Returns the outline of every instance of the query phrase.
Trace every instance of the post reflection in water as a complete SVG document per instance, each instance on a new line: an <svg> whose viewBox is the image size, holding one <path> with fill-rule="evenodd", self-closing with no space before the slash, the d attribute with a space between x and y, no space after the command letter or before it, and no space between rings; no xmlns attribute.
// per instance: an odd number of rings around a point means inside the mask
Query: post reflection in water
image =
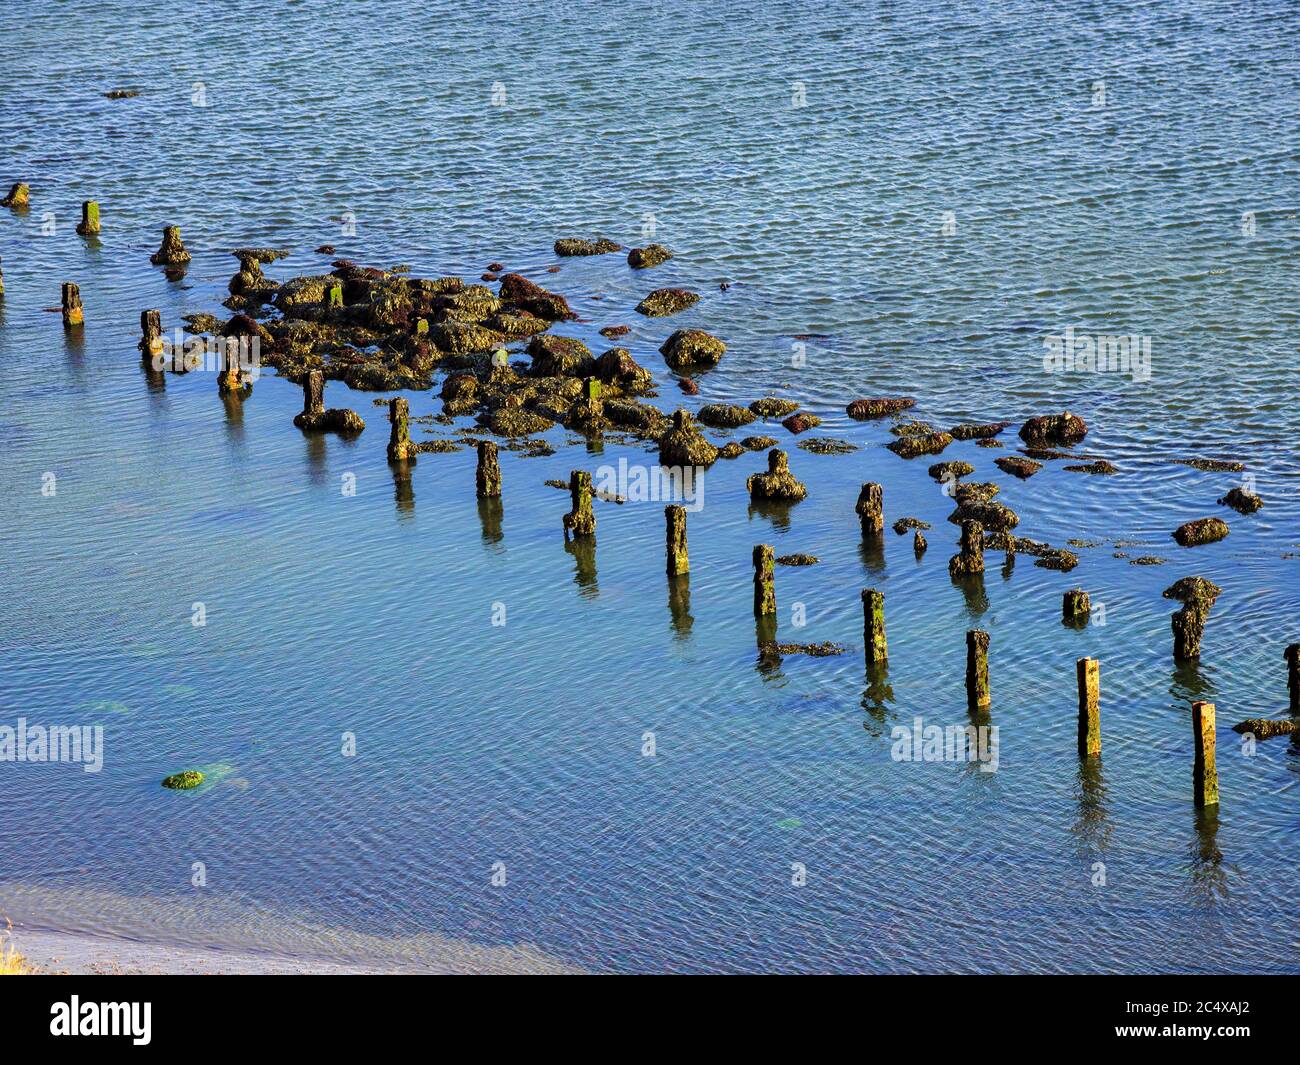
<svg viewBox="0 0 1300 1065"><path fill-rule="evenodd" d="M592 536L579 536L565 541L565 550L575 559L575 572L574 581L579 586L581 595L586 598L595 598L599 593L596 563L596 538Z"/></svg>
<svg viewBox="0 0 1300 1065"><path fill-rule="evenodd" d="M677 639L682 640L689 638L694 621L690 611L690 573L683 573L668 578L668 602L671 619L671 626Z"/></svg>
<svg viewBox="0 0 1300 1065"><path fill-rule="evenodd" d="M394 495L397 513L400 518L409 518L414 516L415 502L415 496L412 479L412 468L410 464L405 462L389 463L394 483Z"/></svg>
<svg viewBox="0 0 1300 1065"><path fill-rule="evenodd" d="M503 519L503 500L498 496L477 498L477 509L480 521L482 542L487 546L499 545L503 539L502 523Z"/></svg>

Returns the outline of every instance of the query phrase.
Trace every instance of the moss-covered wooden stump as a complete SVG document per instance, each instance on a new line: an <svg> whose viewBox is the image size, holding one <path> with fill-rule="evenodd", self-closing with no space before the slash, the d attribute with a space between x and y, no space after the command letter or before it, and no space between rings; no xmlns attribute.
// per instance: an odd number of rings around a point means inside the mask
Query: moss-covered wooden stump
<svg viewBox="0 0 1300 1065"><path fill-rule="evenodd" d="M666 530L667 576L672 577L689 572L689 563L686 528L686 512L684 506L673 504L665 507Z"/></svg>
<svg viewBox="0 0 1300 1065"><path fill-rule="evenodd" d="M76 228L77 233L84 236L91 235L96 235L100 233L100 208L97 201L84 201L82 205L82 217Z"/></svg>
<svg viewBox="0 0 1300 1065"><path fill-rule="evenodd" d="M864 635L865 657L868 663L885 661L888 656L885 623L883 592L873 589L864 589L861 593L864 616Z"/></svg>
<svg viewBox="0 0 1300 1065"><path fill-rule="evenodd" d="M409 403L404 397L394 397L389 403L390 437L387 450L387 455L389 463L412 462L416 460L417 450L409 435Z"/></svg>
<svg viewBox="0 0 1300 1065"><path fill-rule="evenodd" d="M1200 807L1216 806L1219 802L1219 787L1216 762L1216 709L1213 703L1199 701L1192 703L1192 715L1194 754L1193 784L1195 806Z"/></svg>
<svg viewBox="0 0 1300 1065"><path fill-rule="evenodd" d="M590 471L571 470L569 485L572 511L564 515L563 524L566 541L571 537L575 539L595 537L596 521L592 505L592 481Z"/></svg>
<svg viewBox="0 0 1300 1065"><path fill-rule="evenodd" d="M84 312L78 285L69 281L62 284L61 295L61 311L64 328L73 328L82 326L84 322Z"/></svg>
<svg viewBox="0 0 1300 1065"><path fill-rule="evenodd" d="M990 633L980 630L969 630L966 635L967 652L966 681L968 708L973 711L989 708L991 704L988 665L988 650L990 643Z"/></svg>
<svg viewBox="0 0 1300 1065"><path fill-rule="evenodd" d="M1300 643L1289 645L1284 652L1284 659L1287 665L1288 678L1289 710L1292 714L1300 714Z"/></svg>
<svg viewBox="0 0 1300 1065"><path fill-rule="evenodd" d="M1099 711L1099 662L1093 658L1079 658L1076 665L1078 688L1078 722L1077 739L1078 753L1082 758L1100 754L1101 742Z"/></svg>
<svg viewBox="0 0 1300 1065"><path fill-rule="evenodd" d="M190 262L191 256L184 246L181 239L179 227L175 226L166 226L163 232L163 239L158 251L151 256L150 261L155 265L169 265L173 266L182 265Z"/></svg>
<svg viewBox="0 0 1300 1065"><path fill-rule="evenodd" d="M866 536L880 535L884 529L883 508L883 489L880 484L872 482L862 483L859 496L854 509L860 518L862 534Z"/></svg>
<svg viewBox="0 0 1300 1065"><path fill-rule="evenodd" d="M776 611L775 578L775 555L773 545L756 545L752 551L754 595L754 612L756 616L774 615Z"/></svg>
<svg viewBox="0 0 1300 1065"><path fill-rule="evenodd" d="M502 484L497 445L492 441L480 441L477 446L476 485L476 494L479 499L497 498L501 496Z"/></svg>
<svg viewBox="0 0 1300 1065"><path fill-rule="evenodd" d="M983 526L979 521L967 520L961 523L960 553L949 560L949 572L954 579L983 573L985 568Z"/></svg>

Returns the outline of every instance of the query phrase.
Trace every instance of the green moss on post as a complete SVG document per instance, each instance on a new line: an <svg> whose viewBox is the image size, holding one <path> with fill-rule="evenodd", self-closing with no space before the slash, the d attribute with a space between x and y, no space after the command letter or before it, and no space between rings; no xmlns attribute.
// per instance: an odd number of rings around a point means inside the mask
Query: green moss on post
<svg viewBox="0 0 1300 1065"><path fill-rule="evenodd" d="M62 320L65 328L81 327L84 322L84 312L79 292L79 287L74 283L66 282L62 284L61 301Z"/></svg>
<svg viewBox="0 0 1300 1065"><path fill-rule="evenodd" d="M153 358L163 351L161 316L160 310L146 310L141 312L140 321L142 338L139 346L142 354L142 360L153 369Z"/></svg>
<svg viewBox="0 0 1300 1065"><path fill-rule="evenodd" d="M774 547L770 545L755 545L752 555L754 573L753 579L754 587L754 612L756 616L774 615L777 609L774 583L775 563Z"/></svg>
<svg viewBox="0 0 1300 1065"><path fill-rule="evenodd" d="M989 633L981 630L969 630L966 635L967 649L966 683L969 709L973 711L988 708L991 704L987 655L990 642Z"/></svg>
<svg viewBox="0 0 1300 1065"><path fill-rule="evenodd" d="M1082 589L1073 589L1065 592L1063 596L1062 618L1066 624L1075 624L1086 620L1090 613L1090 597L1088 592Z"/></svg>
<svg viewBox="0 0 1300 1065"><path fill-rule="evenodd" d="M672 577L689 572L689 563L686 528L686 511L682 505L669 505L665 507L666 529L667 575Z"/></svg>
<svg viewBox="0 0 1300 1065"><path fill-rule="evenodd" d="M343 300L343 289L341 283L336 282L329 285L326 291L327 303L329 308L337 308L341 309L344 305Z"/></svg>
<svg viewBox="0 0 1300 1065"><path fill-rule="evenodd" d="M29 205L29 197L30 193L28 185L22 182L13 183L7 196L0 202L0 206L22 209L26 209Z"/></svg>
<svg viewBox="0 0 1300 1065"><path fill-rule="evenodd" d="M476 489L476 496L481 499L501 497L501 474L496 443L491 441L480 441L477 446Z"/></svg>
<svg viewBox="0 0 1300 1065"><path fill-rule="evenodd" d="M151 262L156 265L182 265L191 261L191 255L185 248L181 239L179 227L175 226L165 226L163 234L163 239L158 251L151 256Z"/></svg>
<svg viewBox="0 0 1300 1065"><path fill-rule="evenodd" d="M390 437L387 452L388 461L391 463L416 461L417 451L409 436L409 403L404 397L394 397L389 403Z"/></svg>
<svg viewBox="0 0 1300 1065"><path fill-rule="evenodd" d="M100 231L100 213L99 204L95 201L84 201L82 205L82 218L75 231L81 235L97 235Z"/></svg>
<svg viewBox="0 0 1300 1065"><path fill-rule="evenodd" d="M1183 662L1199 659L1201 651L1201 642L1209 609L1196 601L1189 601L1177 612L1171 616L1171 626L1173 638L1173 656L1176 661Z"/></svg>
<svg viewBox="0 0 1300 1065"><path fill-rule="evenodd" d="M884 597L882 592L872 589L864 589L861 593L864 615L864 633L865 655L867 663L880 662L888 658L884 611Z"/></svg>
<svg viewBox="0 0 1300 1065"><path fill-rule="evenodd" d="M1194 750L1194 768L1193 779L1195 804L1198 808L1219 805L1219 791L1216 760L1216 709L1213 703L1199 701L1192 704L1192 715Z"/></svg>
<svg viewBox="0 0 1300 1065"><path fill-rule="evenodd" d="M1100 754L1101 742L1099 711L1099 663L1096 659L1086 658L1077 659L1078 703L1078 753L1082 758Z"/></svg>
<svg viewBox="0 0 1300 1065"><path fill-rule="evenodd" d="M985 566L984 557L983 526L979 521L967 520L961 523L960 553L949 560L950 577L957 578L983 573Z"/></svg>
<svg viewBox="0 0 1300 1065"><path fill-rule="evenodd" d="M1288 670L1289 711L1293 714L1300 714L1300 643L1290 645L1285 649L1284 656Z"/></svg>
<svg viewBox="0 0 1300 1065"><path fill-rule="evenodd" d="M883 488L879 483L867 482L862 485L855 509L860 518L863 536L875 536L883 533Z"/></svg>
<svg viewBox="0 0 1300 1065"><path fill-rule="evenodd" d="M252 386L250 381L246 380L239 359L240 345L237 337L225 337L220 342L220 368L218 374L218 392L223 395L238 395L251 390Z"/></svg>
<svg viewBox="0 0 1300 1065"><path fill-rule="evenodd" d="M575 470L571 472L569 485L572 508L570 512L564 515L563 522L566 542L572 534L574 539L594 537L596 529L596 521L592 507L592 481L590 471Z"/></svg>

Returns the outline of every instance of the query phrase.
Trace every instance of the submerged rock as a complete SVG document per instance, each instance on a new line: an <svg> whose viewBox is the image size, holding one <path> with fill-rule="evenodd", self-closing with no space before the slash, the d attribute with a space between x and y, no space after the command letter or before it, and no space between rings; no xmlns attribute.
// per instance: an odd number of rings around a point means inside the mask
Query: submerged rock
<svg viewBox="0 0 1300 1065"><path fill-rule="evenodd" d="M819 559L814 556L802 553L795 553L777 557L775 561L779 565L795 567L800 567L813 565L818 563Z"/></svg>
<svg viewBox="0 0 1300 1065"><path fill-rule="evenodd" d="M1263 506L1263 499L1258 495L1247 491L1240 487L1234 487L1224 496L1216 500L1219 504L1228 506L1242 514L1249 514L1257 511Z"/></svg>
<svg viewBox="0 0 1300 1065"><path fill-rule="evenodd" d="M859 450L858 445L839 439L827 437L819 437L799 441L797 447L815 454L826 455L838 455L849 454Z"/></svg>
<svg viewBox="0 0 1300 1065"><path fill-rule="evenodd" d="M1246 468L1243 462L1196 458L1191 459L1177 459L1172 461L1206 472L1243 472Z"/></svg>
<svg viewBox="0 0 1300 1065"><path fill-rule="evenodd" d="M612 241L602 238L591 240L576 238L563 238L555 240L554 250L557 255L568 257L581 256L589 256L616 252L622 250L622 246Z"/></svg>
<svg viewBox="0 0 1300 1065"><path fill-rule="evenodd" d="M710 368L717 365L727 348L723 341L702 330L687 329L674 331L659 349L669 367L678 372Z"/></svg>
<svg viewBox="0 0 1300 1065"><path fill-rule="evenodd" d="M903 535L910 530L930 529L932 525L928 522L914 517L904 517L895 521L892 526L893 529L897 535Z"/></svg>
<svg viewBox="0 0 1300 1065"><path fill-rule="evenodd" d="M1030 459L1016 456L1007 456L996 459L995 463L1000 469L1021 479L1026 479L1043 469L1043 464Z"/></svg>
<svg viewBox="0 0 1300 1065"><path fill-rule="evenodd" d="M528 354L532 357L531 374L540 377L571 376L588 376L595 372L595 361L589 349L581 340L545 334L534 336L528 346Z"/></svg>
<svg viewBox="0 0 1300 1065"><path fill-rule="evenodd" d="M759 650L761 655L768 657L799 654L815 657L821 657L838 655L846 653L846 648L842 645L830 642L804 644L767 642L760 645Z"/></svg>
<svg viewBox="0 0 1300 1065"><path fill-rule="evenodd" d="M768 468L767 472L750 475L745 484L752 500L772 500L794 502L804 499L807 494L807 488L795 478L789 469L787 452L779 449L774 449L768 452Z"/></svg>
<svg viewBox="0 0 1300 1065"><path fill-rule="evenodd" d="M741 446L750 451L760 451L769 449L777 444L777 440L769 436L758 435L743 438L740 442Z"/></svg>
<svg viewBox="0 0 1300 1065"><path fill-rule="evenodd" d="M1254 718L1245 720L1232 727L1234 731L1240 734L1250 733L1260 740L1267 739L1282 735L1289 735L1300 729L1300 722L1295 719L1286 719L1282 720L1272 719Z"/></svg>
<svg viewBox="0 0 1300 1065"><path fill-rule="evenodd" d="M800 405L797 401L775 397L764 397L749 403L749 409L754 415L764 418L783 418L794 413L799 409Z"/></svg>
<svg viewBox="0 0 1300 1065"><path fill-rule="evenodd" d="M927 471L929 476L938 482L952 482L976 472L974 466L964 460L951 460L932 464Z"/></svg>
<svg viewBox="0 0 1300 1065"><path fill-rule="evenodd" d="M961 423L953 427L950 431L954 439L964 441L970 440L991 439L999 434L1012 423L1008 421L990 423Z"/></svg>
<svg viewBox="0 0 1300 1065"><path fill-rule="evenodd" d="M640 248L633 248L629 251L627 261L632 268L641 269L653 267L671 259L673 255L669 249L661 244L652 243Z"/></svg>
<svg viewBox="0 0 1300 1065"><path fill-rule="evenodd" d="M1086 473L1093 475L1109 475L1118 472L1117 468L1106 460L1098 460L1088 464L1067 465L1063 467L1066 471Z"/></svg>
<svg viewBox="0 0 1300 1065"><path fill-rule="evenodd" d="M699 387L693 379L688 377L682 377L677 380L678 387L685 395L699 395Z"/></svg>
<svg viewBox="0 0 1300 1065"><path fill-rule="evenodd" d="M708 404L700 408L697 415L700 422L707 426L718 428L734 428L748 424L755 420L755 415L745 408L728 404Z"/></svg>
<svg viewBox="0 0 1300 1065"><path fill-rule="evenodd" d="M683 288L665 288L652 291L634 308L637 312L648 317L663 317L678 313L696 304L700 298L698 294Z"/></svg>
<svg viewBox="0 0 1300 1065"><path fill-rule="evenodd" d="M717 460L719 453L717 448L702 436L695 427L689 412L679 409L674 412L672 427L659 438L659 463L664 466L707 466Z"/></svg>
<svg viewBox="0 0 1300 1065"><path fill-rule="evenodd" d="M115 89L104 92L103 96L111 100L124 99L138 97L140 94L138 90L130 89Z"/></svg>
<svg viewBox="0 0 1300 1065"><path fill-rule="evenodd" d="M1180 546L1197 546L1216 542L1225 538L1229 533L1229 528L1225 522L1217 518L1204 518L1185 523L1177 528L1171 535Z"/></svg>
<svg viewBox="0 0 1300 1065"><path fill-rule="evenodd" d="M903 458L909 459L924 455L940 453L953 442L953 437L947 432L937 432L924 435L902 436L887 445L888 449Z"/></svg>
<svg viewBox="0 0 1300 1065"><path fill-rule="evenodd" d="M197 770L185 770L164 778L161 783L163 787L175 790L187 790L199 786L205 779L205 774Z"/></svg>
<svg viewBox="0 0 1300 1065"><path fill-rule="evenodd" d="M804 411L800 411L783 420L780 424L791 433L797 435L821 424L821 419L814 414Z"/></svg>
<svg viewBox="0 0 1300 1065"><path fill-rule="evenodd" d="M616 325L603 327L599 331L600 334L608 339L614 339L628 334L631 330L629 326L625 325Z"/></svg>
<svg viewBox="0 0 1300 1065"><path fill-rule="evenodd" d="M1087 433L1087 426L1083 419L1067 411L1060 414L1034 417L1026 421L1020 431L1019 436L1028 445L1038 447L1073 444L1083 440Z"/></svg>
<svg viewBox="0 0 1300 1065"><path fill-rule="evenodd" d="M915 405L915 400L907 397L895 398L868 398L855 400L848 404L846 410L849 416L858 420L866 420L879 418L898 413L911 408Z"/></svg>

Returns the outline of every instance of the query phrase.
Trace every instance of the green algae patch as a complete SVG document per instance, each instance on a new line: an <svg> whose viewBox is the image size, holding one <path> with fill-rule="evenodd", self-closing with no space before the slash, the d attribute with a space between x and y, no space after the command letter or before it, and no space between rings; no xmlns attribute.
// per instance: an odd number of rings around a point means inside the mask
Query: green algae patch
<svg viewBox="0 0 1300 1065"><path fill-rule="evenodd" d="M184 770L164 778L160 784L165 788L176 790L189 790L197 787L205 781L205 774L196 770Z"/></svg>

